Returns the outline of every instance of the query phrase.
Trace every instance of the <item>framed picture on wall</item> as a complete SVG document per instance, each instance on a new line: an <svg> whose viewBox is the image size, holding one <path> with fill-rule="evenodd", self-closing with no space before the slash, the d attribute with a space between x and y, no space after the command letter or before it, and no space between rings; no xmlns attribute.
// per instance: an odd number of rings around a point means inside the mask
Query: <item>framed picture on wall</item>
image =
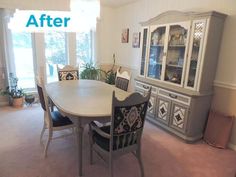
<svg viewBox="0 0 236 177"><path fill-rule="evenodd" d="M128 43L129 39L129 30L130 29L126 28L122 30L121 41L123 43Z"/></svg>
<svg viewBox="0 0 236 177"><path fill-rule="evenodd" d="M141 36L140 32L135 32L134 34L133 32L133 37L132 44L133 48L139 48L140 46L140 34Z"/></svg>

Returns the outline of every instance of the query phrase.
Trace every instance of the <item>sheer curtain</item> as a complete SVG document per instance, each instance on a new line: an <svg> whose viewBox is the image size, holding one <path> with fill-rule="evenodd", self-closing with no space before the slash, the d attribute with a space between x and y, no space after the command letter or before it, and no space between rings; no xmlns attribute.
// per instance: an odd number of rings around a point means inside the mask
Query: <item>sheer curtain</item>
<svg viewBox="0 0 236 177"><path fill-rule="evenodd" d="M98 62L97 61L97 44L96 40L98 35L97 30L97 24L98 20L100 17L100 0L71 0L70 7L72 13L76 13L79 19L83 19L79 21L80 31L77 32L76 42L77 44L77 62L81 67L85 61L85 57L81 58L79 57L81 56L78 52L80 50L78 47L79 41L89 35L90 40L89 44L91 48L91 50L89 54L89 57L91 57L91 61L94 63Z"/></svg>
<svg viewBox="0 0 236 177"><path fill-rule="evenodd" d="M3 55L5 59L6 67L8 75L9 73L13 73L15 76L15 68L14 57L13 47L11 31L8 28L8 22L9 22L11 17L13 16L14 10L1 9L1 21L2 35L1 35L3 43Z"/></svg>
<svg viewBox="0 0 236 177"><path fill-rule="evenodd" d="M15 10L2 9L1 18L2 19L1 23L3 46L4 51L3 52L4 57L6 64L7 73L7 77L9 80L10 76L10 75L18 78L18 87L22 88L26 90L31 91L35 90L35 83L34 79L35 75L35 63L33 55L33 51L32 38L31 33L22 32L18 33L13 31L8 28L8 25L10 20L13 16ZM18 26L14 26L15 29Z"/></svg>

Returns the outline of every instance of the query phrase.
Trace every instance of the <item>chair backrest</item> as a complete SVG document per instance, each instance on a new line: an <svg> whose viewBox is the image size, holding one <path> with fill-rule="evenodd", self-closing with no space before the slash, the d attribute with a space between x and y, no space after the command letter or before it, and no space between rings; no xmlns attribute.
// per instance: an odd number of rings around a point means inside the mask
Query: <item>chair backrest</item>
<svg viewBox="0 0 236 177"><path fill-rule="evenodd" d="M115 96L115 92L113 92L112 103L112 117L110 135L111 133L110 150L125 148L126 148L135 144L139 145L143 129L144 124L149 101L151 92L151 88L150 88L147 95L145 96L141 95L141 94L136 92L131 94L129 97L122 101L118 100Z"/></svg>
<svg viewBox="0 0 236 177"><path fill-rule="evenodd" d="M46 125L52 126L52 122L51 117L49 106L48 98L46 93L45 86L44 82L42 78L37 77L36 80L36 82L38 93L41 106L45 113L46 114L48 115L44 116L45 122L48 124Z"/></svg>
<svg viewBox="0 0 236 177"><path fill-rule="evenodd" d="M129 90L128 89L129 83L131 77L129 73L127 71L123 71L121 74L119 71L119 69L117 69L116 79L115 81L115 85L116 87L121 89L125 91Z"/></svg>
<svg viewBox="0 0 236 177"><path fill-rule="evenodd" d="M59 81L68 80L78 80L79 78L79 73L78 68L68 65L64 66L61 70L57 65L58 74L58 77Z"/></svg>

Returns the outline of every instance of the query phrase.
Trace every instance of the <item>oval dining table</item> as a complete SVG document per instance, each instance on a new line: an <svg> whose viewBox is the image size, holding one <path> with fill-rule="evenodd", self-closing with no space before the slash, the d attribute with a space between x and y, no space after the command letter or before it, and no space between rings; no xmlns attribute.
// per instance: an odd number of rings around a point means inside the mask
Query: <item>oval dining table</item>
<svg viewBox="0 0 236 177"><path fill-rule="evenodd" d="M71 80L69 81L63 81L53 82L46 85L46 90L49 97L60 112L64 115L70 118L77 128L76 135L77 133L78 155L78 168L79 176L82 176L82 154L83 132L84 126L94 120L101 121L99 122L109 121L111 117L112 96L112 92L115 91L115 94L118 99L123 100L131 93L122 90L113 86L100 81L90 80Z"/></svg>

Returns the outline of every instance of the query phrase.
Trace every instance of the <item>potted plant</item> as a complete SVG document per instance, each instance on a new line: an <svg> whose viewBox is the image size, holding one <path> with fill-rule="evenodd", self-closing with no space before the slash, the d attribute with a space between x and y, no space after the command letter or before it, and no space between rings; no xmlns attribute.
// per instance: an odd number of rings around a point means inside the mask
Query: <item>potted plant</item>
<svg viewBox="0 0 236 177"><path fill-rule="evenodd" d="M104 81L109 84L114 85L115 83L116 76L116 72L114 71L115 63L115 54L113 54L113 64L111 69L107 71L105 71L96 67L93 63L87 63L83 66L83 70L80 74L80 78L82 79L95 80L99 80Z"/></svg>
<svg viewBox="0 0 236 177"><path fill-rule="evenodd" d="M95 80L100 80L102 76L102 74L104 71L98 68L92 63L87 63L83 66L83 70L80 74L80 78L82 79Z"/></svg>
<svg viewBox="0 0 236 177"><path fill-rule="evenodd" d="M1 95L5 95L9 96L9 101L10 105L12 105L14 107L22 107L24 102L24 99L23 98L25 94L23 90L24 89L18 88L17 84L18 80L17 78L12 76L11 74L10 76L10 82L11 86L7 86L5 90L0 89Z"/></svg>

